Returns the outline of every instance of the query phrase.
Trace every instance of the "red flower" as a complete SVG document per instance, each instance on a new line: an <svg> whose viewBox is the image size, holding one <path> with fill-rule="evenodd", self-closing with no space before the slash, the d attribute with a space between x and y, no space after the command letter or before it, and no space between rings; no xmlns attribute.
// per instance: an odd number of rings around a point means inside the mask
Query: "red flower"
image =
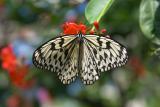
<svg viewBox="0 0 160 107"><path fill-rule="evenodd" d="M131 57L129 63L132 68L135 72L135 73L138 77L142 77L145 76L146 70L144 66L139 58L135 56L136 57Z"/></svg>
<svg viewBox="0 0 160 107"><path fill-rule="evenodd" d="M20 107L21 101L20 103L21 99L20 101L20 96L16 94L14 94L10 96L6 99L6 106L9 107Z"/></svg>
<svg viewBox="0 0 160 107"><path fill-rule="evenodd" d="M93 23L96 29L99 30L99 22L96 21Z"/></svg>
<svg viewBox="0 0 160 107"><path fill-rule="evenodd" d="M24 88L25 89L29 87L33 84L33 80L28 80L26 79L26 75L27 75L29 70L27 66L19 66L21 67L16 67L18 68L14 71L9 72L10 80L11 78L12 84L13 84L18 87L20 88Z"/></svg>
<svg viewBox="0 0 160 107"><path fill-rule="evenodd" d="M106 34L107 30L106 32L106 29L102 29L101 32L102 34Z"/></svg>
<svg viewBox="0 0 160 107"><path fill-rule="evenodd" d="M91 34L93 35L95 32L94 30L91 30L90 33Z"/></svg>
<svg viewBox="0 0 160 107"><path fill-rule="evenodd" d="M96 30L93 29L88 32L87 33L87 29L86 25L85 25L81 23L82 24L78 24L71 22L67 22L64 24L63 25L63 34L68 35L72 34L76 34L80 33L84 34L88 33L93 34L106 34L106 29L102 29L100 33L99 28L99 24L96 20L93 24L96 29Z"/></svg>
<svg viewBox="0 0 160 107"><path fill-rule="evenodd" d="M6 70L8 73L10 77L12 83L16 86L22 88L27 88L29 85L30 87L31 81L29 81L25 80L26 75L27 75L29 70L28 67L28 66L21 64L19 64L20 61L16 59L16 57L14 53L11 45L9 45L1 49L0 53L0 57L2 64L2 68Z"/></svg>
<svg viewBox="0 0 160 107"><path fill-rule="evenodd" d="M8 46L4 48L0 51L0 58L2 61L2 68L8 71L10 71L16 68L16 57L13 52L12 47L10 44L9 46Z"/></svg>
<svg viewBox="0 0 160 107"><path fill-rule="evenodd" d="M68 34L78 34L80 31L82 34L86 34L86 29L87 27L83 24L78 24L70 22L66 22L63 26L63 33L67 35Z"/></svg>

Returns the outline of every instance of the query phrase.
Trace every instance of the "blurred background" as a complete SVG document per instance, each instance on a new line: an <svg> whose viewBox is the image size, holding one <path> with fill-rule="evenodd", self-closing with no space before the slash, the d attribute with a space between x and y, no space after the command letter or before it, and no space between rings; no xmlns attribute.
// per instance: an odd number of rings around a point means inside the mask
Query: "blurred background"
<svg viewBox="0 0 160 107"><path fill-rule="evenodd" d="M153 50L157 45L153 44L150 40L145 37L141 31L139 24L139 12L140 0L118 0L113 4L108 13L104 16L100 22L100 27L107 29L107 33L113 38L128 48L130 57L127 65L114 70L102 73L100 79L93 85L86 86L82 84L80 80L78 79L70 85L63 85L58 79L55 73L52 73L48 71L43 71L35 67L32 63L32 54L36 48L46 41L54 37L62 32L62 26L64 22L68 21L88 24L84 14L85 8L89 0L0 0L0 51L1 55L0 68L0 107L160 107L160 70L159 55L154 54Z"/></svg>

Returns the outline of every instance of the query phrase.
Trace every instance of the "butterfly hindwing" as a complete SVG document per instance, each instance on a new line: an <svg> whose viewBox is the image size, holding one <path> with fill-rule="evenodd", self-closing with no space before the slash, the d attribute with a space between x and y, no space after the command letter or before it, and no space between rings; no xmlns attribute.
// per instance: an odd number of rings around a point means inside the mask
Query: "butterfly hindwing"
<svg viewBox="0 0 160 107"><path fill-rule="evenodd" d="M77 66L77 62L78 58L77 51L78 51L75 43L76 39L76 36L68 35L70 36L61 36L53 39L47 42L41 46L34 52L33 57L33 61L34 65L42 69L44 69L56 72L58 74L59 78L64 84L68 84L73 81L78 74Z"/></svg>

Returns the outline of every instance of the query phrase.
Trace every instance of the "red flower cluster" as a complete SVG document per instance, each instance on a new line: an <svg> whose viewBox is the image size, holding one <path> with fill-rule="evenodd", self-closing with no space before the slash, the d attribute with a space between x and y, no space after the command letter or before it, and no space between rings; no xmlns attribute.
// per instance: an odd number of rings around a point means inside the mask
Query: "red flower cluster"
<svg viewBox="0 0 160 107"><path fill-rule="evenodd" d="M10 45L6 47L5 47L0 50L0 57L2 64L2 68L6 70L8 73L10 77L11 81L15 86L23 88L27 88L28 85L29 87L30 81L26 81L25 78L26 74L27 76L28 71L28 67L24 65L19 65L18 60L16 58L15 54L13 52L12 46Z"/></svg>
<svg viewBox="0 0 160 107"><path fill-rule="evenodd" d="M62 33L67 34L78 34L80 31L83 35L84 34L86 33L86 29L87 27L83 24L78 24L71 22L66 22L63 26L63 30L64 32Z"/></svg>
<svg viewBox="0 0 160 107"><path fill-rule="evenodd" d="M82 34L86 34L87 33L87 29L86 25L85 25L81 23L82 24L78 24L71 22L65 22L67 23L63 24L63 33L66 35L73 34L77 34L81 32ZM93 24L96 29L96 31L92 29L91 31L90 29L90 34L95 34L96 33L101 34L105 34L106 33L106 29L102 29L99 33L99 24L96 20Z"/></svg>

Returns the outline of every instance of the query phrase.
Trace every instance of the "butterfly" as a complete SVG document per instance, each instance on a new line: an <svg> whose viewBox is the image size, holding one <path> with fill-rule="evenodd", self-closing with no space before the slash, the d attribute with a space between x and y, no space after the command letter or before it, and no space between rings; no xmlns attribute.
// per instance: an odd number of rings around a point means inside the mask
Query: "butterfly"
<svg viewBox="0 0 160 107"><path fill-rule="evenodd" d="M69 84L75 80L77 76L80 76L81 80L82 80L83 84L92 84L97 80L98 80L101 74L101 72L107 71L120 66L125 65L128 59L127 50L124 46L112 39L106 36L107 37L96 35L84 35L80 33L79 34L73 35L65 35L56 37L48 41L42 45L37 49L35 51L33 55L33 63L36 67L54 72L56 72L59 78L63 84Z"/></svg>

